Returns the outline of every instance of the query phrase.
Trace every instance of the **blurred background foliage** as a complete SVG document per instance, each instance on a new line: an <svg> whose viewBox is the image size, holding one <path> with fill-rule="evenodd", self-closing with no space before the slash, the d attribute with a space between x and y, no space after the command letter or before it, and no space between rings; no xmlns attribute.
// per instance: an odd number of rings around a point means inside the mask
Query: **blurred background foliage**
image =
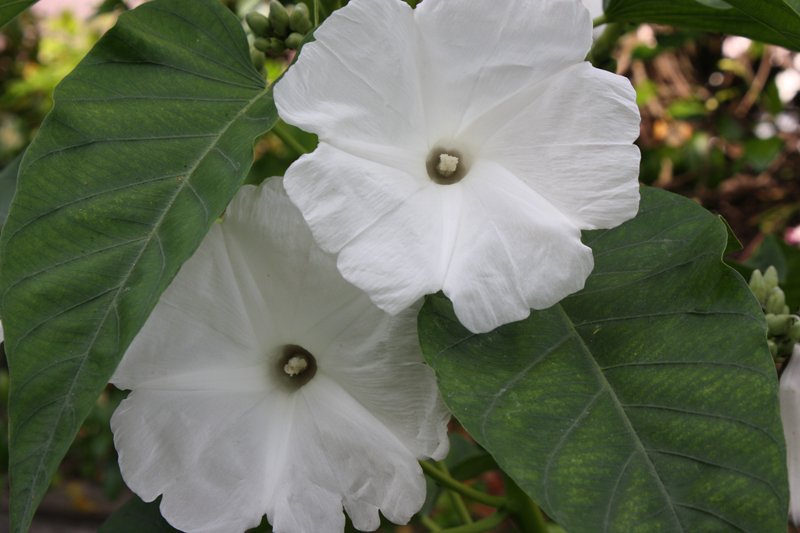
<svg viewBox="0 0 800 533"><path fill-rule="evenodd" d="M742 245L729 256L730 263L747 277L751 269L776 265L792 311L800 305L800 54L740 37L676 30L669 27L646 25L632 28L620 39L614 57L617 72L630 78L636 89L643 119L639 144L642 151L641 182L683 194L724 217ZM52 105L53 90L116 19L121 11L142 2L115 0L42 1L0 30L0 225L5 218L21 156ZM108 420L125 394L110 387L102 394L71 448L34 523L32 532L94 531L107 515L130 497L118 470ZM255 162L247 181L255 184L270 176L281 174L301 152L313 150L317 139L284 123L258 141ZM504 491L503 475L492 469L492 459L455 428L452 437L452 452L445 465L456 479L468 480L492 494ZM4 488L0 514L7 512L7 367L4 355L0 356L0 474ZM442 526L458 523L459 504L429 482L429 495L423 513ZM291 51L258 61L270 81L274 81L292 59ZM232 0L225 2L240 16L256 9L266 13L266 4L257 0ZM425 531L430 524L415 523L395 531ZM322 17L335 8L339 0L322 1ZM492 511L474 505L469 511L478 519ZM514 531L510 525L501 524L496 531Z"/></svg>

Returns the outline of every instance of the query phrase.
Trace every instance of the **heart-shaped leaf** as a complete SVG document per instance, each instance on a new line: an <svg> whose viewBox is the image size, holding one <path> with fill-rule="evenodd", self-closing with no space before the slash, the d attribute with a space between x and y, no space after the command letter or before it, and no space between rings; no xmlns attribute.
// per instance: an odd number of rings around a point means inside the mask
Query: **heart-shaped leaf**
<svg viewBox="0 0 800 533"><path fill-rule="evenodd" d="M485 335L472 334L459 324L446 297L430 296L420 315L420 338L427 361L437 372L443 398L457 418L529 495L570 532L655 532L743 531L757 533L785 531L788 496L784 444L778 409L776 373L766 344L766 330L762 313L743 279L720 260L728 238L724 223L689 200L663 191L645 189L638 217L612 230L586 232L585 241L593 248L596 266L584 289L548 310L534 311L529 319L507 325Z"/></svg>
<svg viewBox="0 0 800 533"><path fill-rule="evenodd" d="M22 161L17 192L0 241L2 312L11 378L9 407L12 532L27 531L30 520L60 460L100 391L113 373L119 359L182 263L189 257L235 193L251 165L253 140L272 126L277 119L271 92L251 63L247 41L238 19L217 0L155 0L121 16L118 22L56 90L54 107Z"/></svg>

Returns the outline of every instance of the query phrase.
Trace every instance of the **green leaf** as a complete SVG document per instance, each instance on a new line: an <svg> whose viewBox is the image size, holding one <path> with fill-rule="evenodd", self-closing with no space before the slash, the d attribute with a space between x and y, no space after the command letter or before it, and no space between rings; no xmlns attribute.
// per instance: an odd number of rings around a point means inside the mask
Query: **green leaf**
<svg viewBox="0 0 800 533"><path fill-rule="evenodd" d="M766 330L762 313L742 278L720 261L728 236L718 218L687 199L663 191L644 189L638 217L612 230L586 232L584 241L594 249L596 266L584 290L543 311L534 311L529 319L507 325L485 335L472 334L459 324L446 297L430 296L420 314L420 339L427 361L436 371L444 400L461 423L504 469L548 514L570 532L656 532L743 531L757 533L785 531L788 496L784 444L778 409L776 373L765 342Z"/></svg>
<svg viewBox="0 0 800 533"><path fill-rule="evenodd" d="M20 13L39 0L0 0L0 29L13 19Z"/></svg>
<svg viewBox="0 0 800 533"><path fill-rule="evenodd" d="M120 358L184 260L190 256L235 193L251 165L253 140L272 126L277 119L271 92L251 64L247 41L238 19L216 0L155 0L122 15L118 22L56 90L54 108L24 157L16 196L0 242L2 308L11 376L10 406L11 444L10 473L12 480L10 511L13 532L24 532L58 464L95 399L112 374Z"/></svg>
<svg viewBox="0 0 800 533"><path fill-rule="evenodd" d="M17 185L17 181L20 166L24 153L16 157L5 167L0 172L0 228L4 224L8 216L9 208L15 193Z"/></svg>
<svg viewBox="0 0 800 533"><path fill-rule="evenodd" d="M160 498L148 503L144 502L134 494L127 502L110 516L98 529L98 533L180 533L180 531L172 527L161 515L159 510Z"/></svg>
<svg viewBox="0 0 800 533"><path fill-rule="evenodd" d="M727 9L709 6L695 0L610 0L606 8L605 15L609 22L655 23L693 29L745 36L757 40L775 44L800 51L800 6L796 0L725 0L731 7Z"/></svg>

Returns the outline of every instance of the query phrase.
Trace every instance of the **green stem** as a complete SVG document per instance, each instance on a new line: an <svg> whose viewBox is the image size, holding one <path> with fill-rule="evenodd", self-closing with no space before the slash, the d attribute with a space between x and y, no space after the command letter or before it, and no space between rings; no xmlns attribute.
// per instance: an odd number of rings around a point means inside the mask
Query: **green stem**
<svg viewBox="0 0 800 533"><path fill-rule="evenodd" d="M469 524L473 522L471 515L465 504L461 495L453 490L448 490L448 494L462 522L466 524ZM436 463L439 469L442 472L448 476L451 477L449 470L445 462L441 461Z"/></svg>
<svg viewBox="0 0 800 533"><path fill-rule="evenodd" d="M508 476L504 474L504 481L506 494L508 498L508 506L512 513L514 518L526 533L547 533L548 529L543 515L540 509L516 483Z"/></svg>
<svg viewBox="0 0 800 533"><path fill-rule="evenodd" d="M442 527L437 524L432 518L426 515L422 515L421 520L422 524L429 530L432 532L442 532Z"/></svg>
<svg viewBox="0 0 800 533"><path fill-rule="evenodd" d="M314 18L314 28L320 27L319 26L319 0L314 0L313 5L314 3L314 10L313 8Z"/></svg>
<svg viewBox="0 0 800 533"><path fill-rule="evenodd" d="M480 533L490 531L494 531L507 517L506 513L498 511L486 518L473 523L451 528L442 529L439 533Z"/></svg>
<svg viewBox="0 0 800 533"><path fill-rule="evenodd" d="M595 41L587 57L587 58L596 68L605 68L613 71L616 67L612 58L612 55L617 45L619 38L626 33L626 25L619 23L609 23L601 35ZM613 65L613 69L608 67Z"/></svg>
<svg viewBox="0 0 800 533"><path fill-rule="evenodd" d="M497 508L502 508L506 506L508 501L503 497L493 496L474 489L458 481L446 474L430 463L426 462L419 462L425 474L435 480L439 485L452 490L469 499L482 504Z"/></svg>
<svg viewBox="0 0 800 533"><path fill-rule="evenodd" d="M608 20L605 15L605 14L599 16L593 20L593 27L596 28L608 22Z"/></svg>
<svg viewBox="0 0 800 533"><path fill-rule="evenodd" d="M272 127L272 132L289 148L299 155L307 153L306 148L293 135L284 122L279 121Z"/></svg>

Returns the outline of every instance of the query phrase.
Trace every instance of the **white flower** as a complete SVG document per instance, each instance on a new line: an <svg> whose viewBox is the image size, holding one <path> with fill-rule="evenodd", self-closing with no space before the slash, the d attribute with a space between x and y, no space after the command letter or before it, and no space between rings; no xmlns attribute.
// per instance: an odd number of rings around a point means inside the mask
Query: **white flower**
<svg viewBox="0 0 800 533"><path fill-rule="evenodd" d="M789 519L796 525L800 525L800 344L795 344L792 355L780 379L780 409L786 442L790 496Z"/></svg>
<svg viewBox="0 0 800 533"><path fill-rule="evenodd" d="M414 309L393 317L379 311L361 291L344 281L336 270L334 259L316 246L297 209L289 202L278 177L260 188L246 187L234 199L223 222L215 226L194 256L184 265L124 357L112 380L118 387L133 390L113 415L111 423L124 481L144 500L149 502L162 494L161 512L172 525L187 532L234 532L257 526L265 513L277 532L341 532L344 527L343 505L357 529L374 530L379 526L379 510L390 520L404 524L423 505L425 482L417 458L442 458L447 450L446 424L449 417L439 398L432 370L423 363L418 346Z"/></svg>
<svg viewBox="0 0 800 533"><path fill-rule="evenodd" d="M299 59L275 88L276 105L283 120L319 135L320 143L314 153L302 157L287 171L286 188L324 250L338 254L337 265L345 278L365 290L379 307L396 314L423 295L441 290L452 300L460 322L476 333L528 316L531 307L542 310L582 287L593 266L591 250L580 242L580 229L610 228L634 216L638 206L638 148L632 145L640 130L634 90L626 79L592 67L584 59L592 41L591 20L580 0L509 0L502 2L467 0L425 0L414 10L401 0L354 0L333 15L316 31L316 41L304 47ZM440 156L458 158L457 170L448 174Z"/></svg>

